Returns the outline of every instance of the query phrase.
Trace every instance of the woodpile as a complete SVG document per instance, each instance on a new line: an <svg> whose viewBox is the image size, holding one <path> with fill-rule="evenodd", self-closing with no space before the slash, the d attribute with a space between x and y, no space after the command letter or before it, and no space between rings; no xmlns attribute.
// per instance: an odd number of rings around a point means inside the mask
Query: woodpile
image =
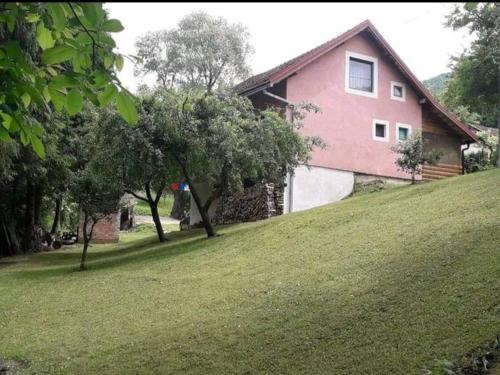
<svg viewBox="0 0 500 375"><path fill-rule="evenodd" d="M241 192L223 195L219 200L214 219L214 224L229 224L233 223L260 220L283 214L283 186L271 184L258 184L248 188Z"/></svg>

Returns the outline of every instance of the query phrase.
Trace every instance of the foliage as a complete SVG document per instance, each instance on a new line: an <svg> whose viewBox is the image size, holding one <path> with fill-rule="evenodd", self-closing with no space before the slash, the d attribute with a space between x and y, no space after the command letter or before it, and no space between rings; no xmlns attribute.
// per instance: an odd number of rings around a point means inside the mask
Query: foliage
<svg viewBox="0 0 500 375"><path fill-rule="evenodd" d="M471 173L488 169L493 167L497 159L498 147L498 137L488 131L481 131L477 133L479 139L480 151L472 152L465 155L464 162L464 168L467 173Z"/></svg>
<svg viewBox="0 0 500 375"><path fill-rule="evenodd" d="M184 17L175 28L168 30L162 30L148 33L137 40L136 47L141 60L136 68L136 74L155 73L159 84L164 87L170 87L185 86L202 88L206 91L219 88L232 87L236 80L244 79L249 75L248 58L253 51L248 42L249 33L243 25L235 23L229 23L226 19L213 17L203 12L194 12Z"/></svg>
<svg viewBox="0 0 500 375"><path fill-rule="evenodd" d="M104 216L117 210L122 191L121 186L113 177L103 173L99 167L92 165L78 172L71 186L71 192L73 197L73 201L78 203L81 210L88 213L89 217L95 223L100 220Z"/></svg>
<svg viewBox="0 0 500 375"><path fill-rule="evenodd" d="M220 227L221 236L206 241L201 230L171 233L169 242L158 244L153 232L120 234L120 244L93 246L88 262L93 271L83 275L73 272L81 251L81 245L67 247L55 252L3 260L0 270L0 333L0 357L26 360L31 374L169 374L173 373L192 374L422 374L426 363L448 354L458 359L497 334L499 323L500 265L498 219L500 201L491 189L500 185L500 172L493 170L356 197L318 208L261 221Z"/></svg>
<svg viewBox="0 0 500 375"><path fill-rule="evenodd" d="M415 176L422 174L422 168L425 163L432 164L436 163L440 157L440 153L435 150L428 152L424 151L425 142L420 131L414 131L406 140L400 141L391 147L392 151L400 155L396 160L395 163L401 171L411 174L412 182L413 184L415 181Z"/></svg>
<svg viewBox="0 0 500 375"><path fill-rule="evenodd" d="M157 119L163 109L158 103L153 95L143 92L139 104L139 120L136 127L130 127L121 119L115 111L107 109L101 111L98 126L95 130L97 135L97 153L106 165L109 174L113 176L122 183L125 191L148 204L157 228L160 242L165 240L164 233L159 216L158 207L161 197L171 182L178 181L179 175L178 168L169 151L164 128ZM141 190L144 194L140 195Z"/></svg>
<svg viewBox="0 0 500 375"><path fill-rule="evenodd" d="M23 145L31 144L38 156L44 158L45 152L42 140L43 128L42 123L50 122L53 113L65 111L69 115L78 114L82 109L84 100L88 100L97 105L108 105L116 100L119 111L128 122L133 123L137 121L134 105L129 93L121 85L113 69L122 69L124 56L114 53L115 42L109 33L122 31L123 27L117 19L108 19L100 3L23 3L13 2L0 4L0 88L0 140L7 141L13 137L18 138Z"/></svg>
<svg viewBox="0 0 500 375"><path fill-rule="evenodd" d="M158 212L160 216L165 217L169 217L170 215L174 200L173 198L173 194L169 192L165 197L165 193L158 203ZM134 214L139 215L151 215L151 210L148 203L138 199L136 206L134 208Z"/></svg>
<svg viewBox="0 0 500 375"><path fill-rule="evenodd" d="M245 181L282 183L284 176L301 164L308 162L312 148L323 145L320 139L313 137L305 137L294 131L302 126L300 121L304 115L302 110L318 110L310 105L298 106L294 112L295 122L290 124L278 110L270 108L264 111L256 111L248 99L234 94L206 94L201 91L189 91L159 90L155 96L161 100L162 105L157 122L164 124L167 137L167 149L177 164L190 187L191 193L201 215L208 234L213 231L210 226L208 212L211 203L225 191L237 191L242 189ZM211 190L207 199L203 203L194 184L206 182Z"/></svg>
<svg viewBox="0 0 500 375"><path fill-rule="evenodd" d="M78 203L79 207L83 214L83 219L82 232L84 244L80 266L80 270L84 270L86 266L87 249L92 238L95 225L102 220L109 220L109 215L117 212L121 195L123 190L121 184L114 177L102 172L104 170L96 163L91 162L82 170L78 172L70 187L72 196L74 202Z"/></svg>
<svg viewBox="0 0 500 375"><path fill-rule="evenodd" d="M500 3L465 3L457 5L447 19L447 25L455 29L466 27L476 36L469 49L465 51L459 56L453 58L452 75L446 91L443 95L443 102L451 108L465 106L470 113L474 112L480 115L482 125L491 127L495 126L496 119L500 114L500 7Z"/></svg>
<svg viewBox="0 0 500 375"><path fill-rule="evenodd" d="M447 84L451 77L451 73L441 73L441 74L423 81L423 83L430 91L435 97L439 97L446 89Z"/></svg>

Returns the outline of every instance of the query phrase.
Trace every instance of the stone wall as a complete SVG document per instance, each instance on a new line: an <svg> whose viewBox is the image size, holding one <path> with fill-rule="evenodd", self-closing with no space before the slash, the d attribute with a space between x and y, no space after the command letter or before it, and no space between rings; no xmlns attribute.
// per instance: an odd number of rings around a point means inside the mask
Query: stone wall
<svg viewBox="0 0 500 375"><path fill-rule="evenodd" d="M213 219L214 224L227 224L240 222L253 221L264 219L283 214L283 186L271 184L258 184L241 192L230 194L226 194L219 198L214 218Z"/></svg>

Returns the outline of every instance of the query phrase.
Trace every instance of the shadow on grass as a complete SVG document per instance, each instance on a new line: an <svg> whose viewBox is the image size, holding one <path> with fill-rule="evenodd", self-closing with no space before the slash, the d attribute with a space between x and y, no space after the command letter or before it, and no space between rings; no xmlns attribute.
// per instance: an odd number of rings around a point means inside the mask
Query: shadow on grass
<svg viewBox="0 0 500 375"><path fill-rule="evenodd" d="M254 225L244 226L226 225L217 228L220 233L221 228L224 231L214 238L206 238L204 230L199 229L183 232L177 232L169 237L169 241L160 244L155 236L116 245L116 248L94 252L90 247L88 255L87 269L84 273L109 269L135 263L150 262L159 259L163 260L192 252L203 250L209 241L219 241L254 229ZM37 280L66 275L81 273L78 269L81 253L77 252L44 253L41 257L33 257L28 261L33 265L40 266L45 268L16 271L12 274L17 278L32 280Z"/></svg>

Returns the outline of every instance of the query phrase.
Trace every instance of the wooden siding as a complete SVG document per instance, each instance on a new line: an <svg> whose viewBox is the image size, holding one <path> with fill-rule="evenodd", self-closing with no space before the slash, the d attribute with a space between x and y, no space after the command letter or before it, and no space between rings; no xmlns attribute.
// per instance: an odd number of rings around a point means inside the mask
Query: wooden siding
<svg viewBox="0 0 500 375"><path fill-rule="evenodd" d="M427 164L423 166L422 171L422 181L430 181L442 179L448 177L456 176L462 174L462 168L460 165L446 164L442 163L438 163L435 165L429 165Z"/></svg>

